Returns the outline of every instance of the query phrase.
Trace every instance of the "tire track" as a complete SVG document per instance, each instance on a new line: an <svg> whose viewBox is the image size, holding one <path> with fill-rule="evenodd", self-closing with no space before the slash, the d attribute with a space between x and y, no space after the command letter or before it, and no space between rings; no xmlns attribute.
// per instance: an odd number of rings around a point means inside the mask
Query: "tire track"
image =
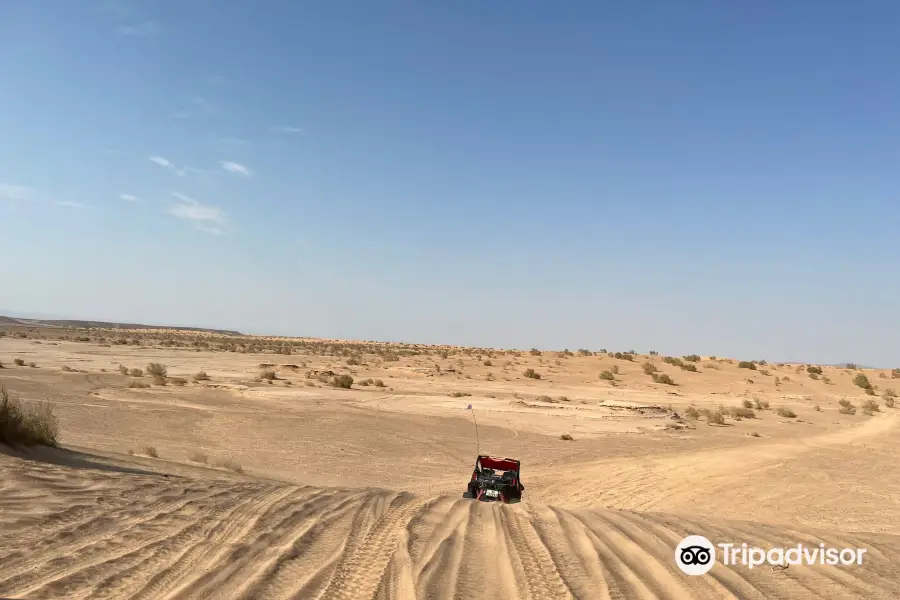
<svg viewBox="0 0 900 600"><path fill-rule="evenodd" d="M528 589L528 595L533 600L572 600L571 591L563 580L549 551L537 535L530 519L526 517L522 506L505 506L498 512L501 516L501 524L511 542L510 550L515 552L522 561L524 573L524 582Z"/></svg>

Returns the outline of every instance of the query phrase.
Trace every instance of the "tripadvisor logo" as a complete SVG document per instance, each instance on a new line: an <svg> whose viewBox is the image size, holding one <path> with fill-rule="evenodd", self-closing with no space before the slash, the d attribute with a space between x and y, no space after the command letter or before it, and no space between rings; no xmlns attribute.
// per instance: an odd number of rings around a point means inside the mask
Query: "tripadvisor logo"
<svg viewBox="0 0 900 600"><path fill-rule="evenodd" d="M766 549L735 542L713 544L709 539L698 535L689 535L678 544L675 550L675 561L679 568L688 575L696 576L705 574L711 570L715 563L718 547L722 564L729 567L741 566L751 569L762 565L777 566L801 565L814 566L861 565L867 549L861 548L842 548L826 547L824 543L817 546L805 546L801 544L789 547L774 547Z"/></svg>

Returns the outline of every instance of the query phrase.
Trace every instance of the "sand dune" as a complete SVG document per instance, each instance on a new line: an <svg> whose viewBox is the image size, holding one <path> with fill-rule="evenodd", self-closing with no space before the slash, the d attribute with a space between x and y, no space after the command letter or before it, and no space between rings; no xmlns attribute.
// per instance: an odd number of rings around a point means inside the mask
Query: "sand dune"
<svg viewBox="0 0 900 600"><path fill-rule="evenodd" d="M861 402L843 370L831 369L834 393L818 381L790 383L792 390L754 389L752 395L796 408L800 418L779 417L772 410L716 428L694 420L684 428L668 429L672 412L744 399L744 373L725 364L685 378L676 395L629 378L633 365L623 364L622 383L614 387L584 380L598 357L579 358L554 367L553 380L485 379L483 365L466 363L466 374L436 375L427 356L353 373L385 378L385 389L338 390L285 366L273 385L253 380L260 358L200 351L178 355L172 350L0 339L0 356L23 356L39 365L2 369L0 381L23 400L50 400L60 416L65 448L0 453L0 596L13 598L472 599L900 598L900 475L894 467L900 413L886 407L871 416L839 414L836 399L847 396ZM767 548L794 545L866 548L866 560L859 566L792 565L785 569L718 564L702 578L684 575L674 561L675 546L688 534ZM526 501L517 505L485 504L460 498L474 458L473 424L464 407L472 401L479 407L481 449L522 458ZM127 387L133 378L114 372L118 362L141 365L161 359L185 377L201 367L212 375L211 382L140 389ZM307 356L308 369L340 369L333 358ZM546 364L518 358L517 369ZM225 457L244 471L215 466ZM773 372L796 374L796 366L772 367ZM561 431L576 432L573 442L558 439ZM471 396L450 397L457 390L470 390ZM145 455L151 444L160 457Z"/></svg>

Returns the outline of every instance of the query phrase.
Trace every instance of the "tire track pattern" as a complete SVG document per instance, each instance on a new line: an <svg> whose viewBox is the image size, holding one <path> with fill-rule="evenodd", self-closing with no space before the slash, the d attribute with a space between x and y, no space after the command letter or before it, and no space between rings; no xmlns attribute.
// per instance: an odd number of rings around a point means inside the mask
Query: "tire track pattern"
<svg viewBox="0 0 900 600"><path fill-rule="evenodd" d="M10 463L3 488L19 490L18 503L0 503L0 522L4 523L0 596L30 598L175 600L198 598L272 600L490 599L535 600L773 598L864 598L868 600L900 598L900 536L822 530L609 509L572 509L484 503L447 496L435 498L382 490L294 487L260 482L196 481L132 474L110 474ZM863 565L850 567L791 567L782 571L717 564L705 577L687 577L674 566L674 546L688 533L704 535L714 541L744 541L766 547L793 543L870 548Z"/></svg>

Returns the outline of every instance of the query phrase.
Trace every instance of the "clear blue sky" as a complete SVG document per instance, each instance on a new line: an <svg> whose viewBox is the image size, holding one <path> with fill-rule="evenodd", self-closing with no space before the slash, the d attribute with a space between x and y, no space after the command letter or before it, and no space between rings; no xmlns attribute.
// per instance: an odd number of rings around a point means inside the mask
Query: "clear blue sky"
<svg viewBox="0 0 900 600"><path fill-rule="evenodd" d="M657 350L677 354L696 352L751 358L900 365L898 294L900 155L900 3L895 1L623 2L323 2L226 0L8 0L0 8L0 309L22 313L236 328L246 332L525 347Z"/></svg>

